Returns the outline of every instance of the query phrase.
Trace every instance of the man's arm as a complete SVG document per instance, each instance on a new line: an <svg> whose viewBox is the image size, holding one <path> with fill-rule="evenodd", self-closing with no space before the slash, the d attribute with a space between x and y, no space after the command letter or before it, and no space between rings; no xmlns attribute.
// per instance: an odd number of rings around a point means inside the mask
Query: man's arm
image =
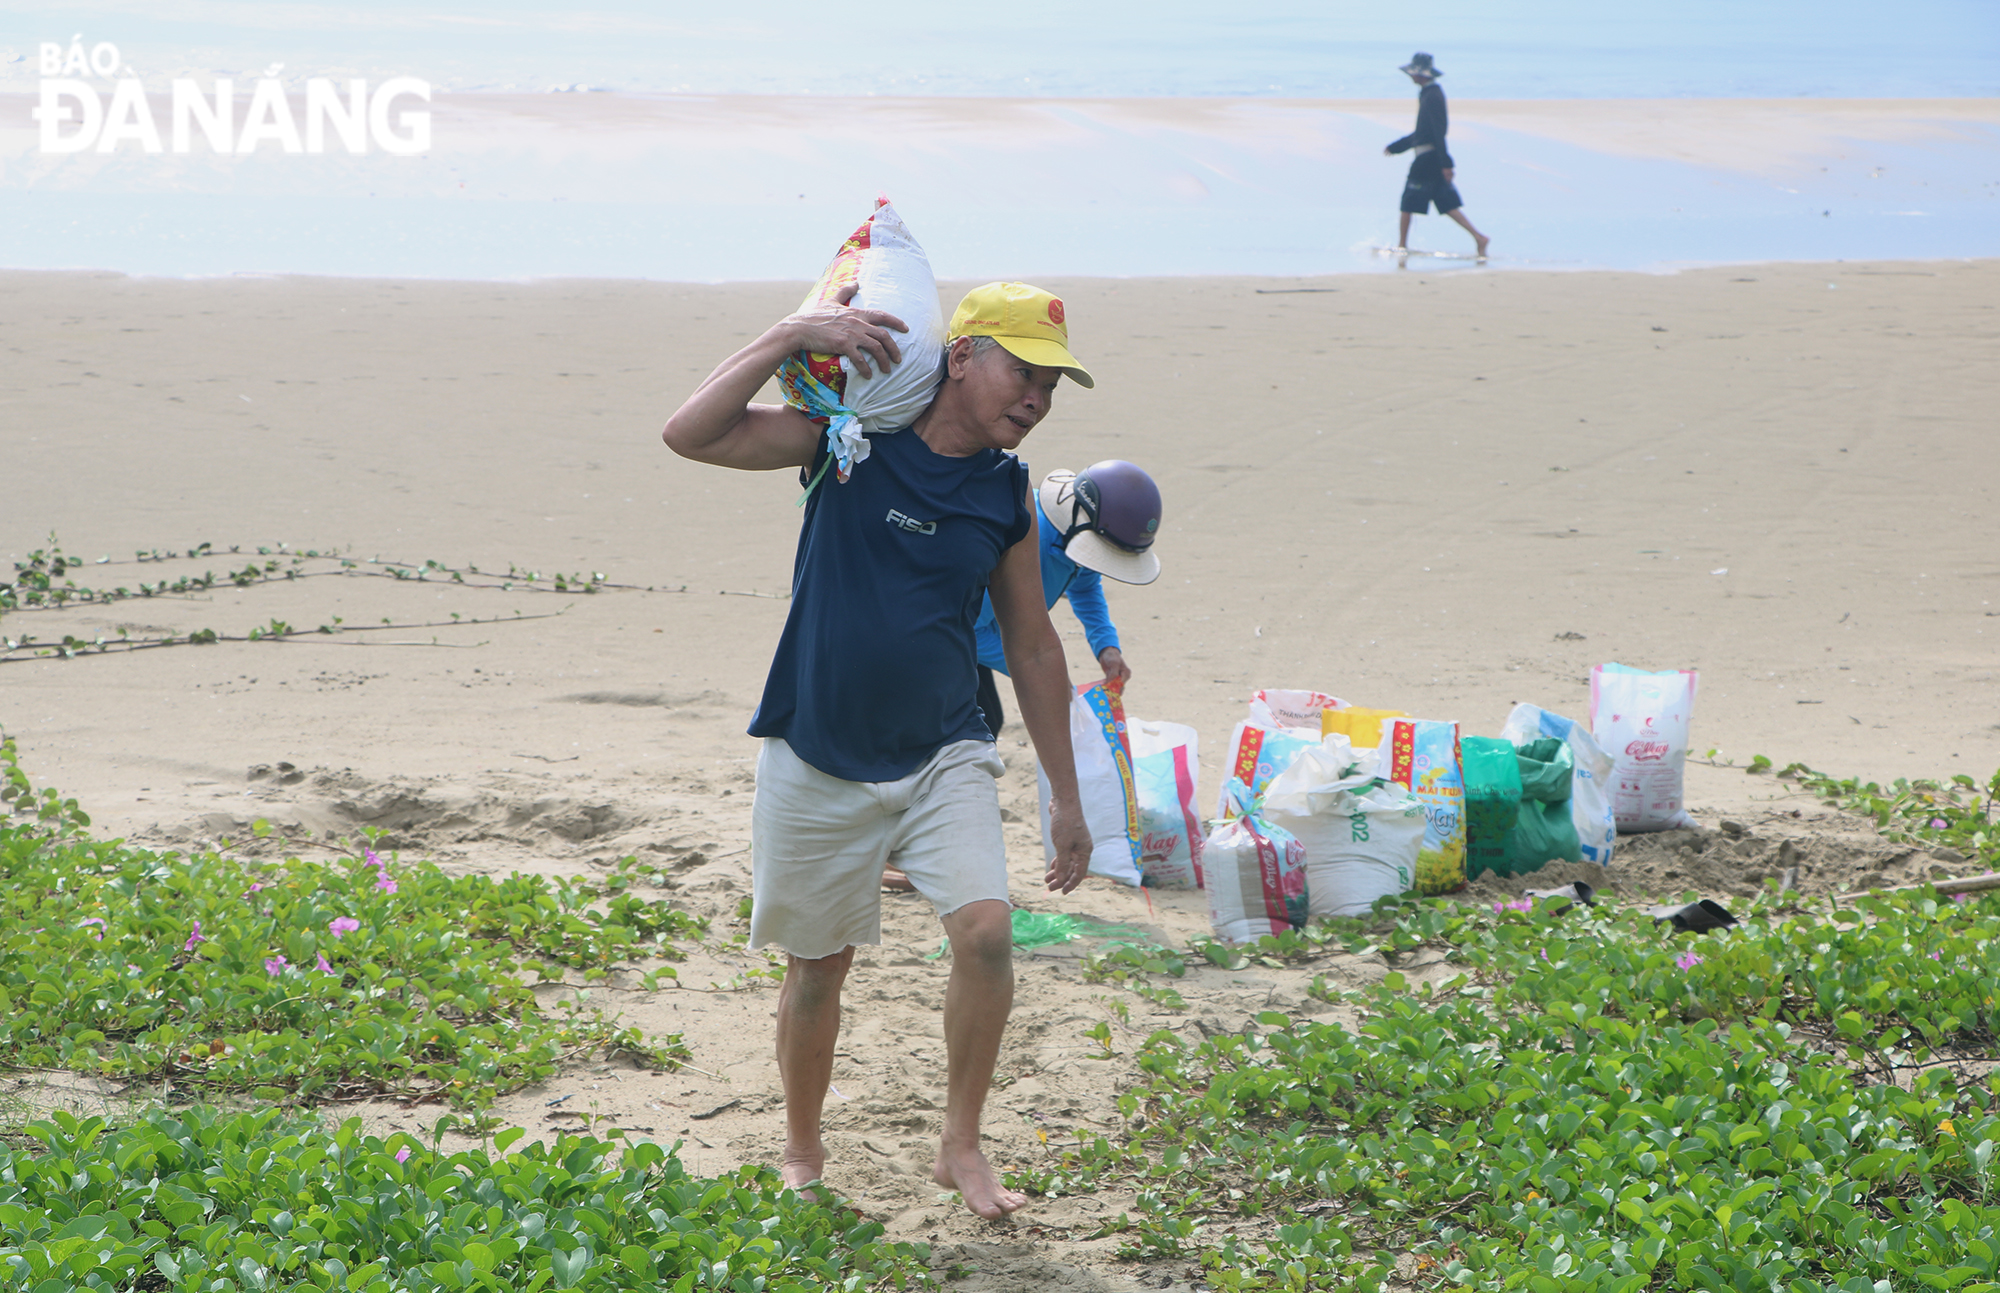
<svg viewBox="0 0 2000 1293"><path fill-rule="evenodd" d="M1041 586L1038 533L1032 529L1005 553L991 576L990 594L1020 712L1050 787L1050 836L1056 852L1045 877L1050 891L1071 893L1086 875L1093 843L1082 815L1069 732L1069 710L1073 694L1061 641L1049 618Z"/></svg>
<svg viewBox="0 0 2000 1293"><path fill-rule="evenodd" d="M1446 111L1441 90L1431 93L1437 86L1428 86L1420 93L1418 118L1413 132L1395 141L1384 149L1386 155L1395 155L1419 146L1438 147L1443 146L1447 125Z"/></svg>
<svg viewBox="0 0 2000 1293"><path fill-rule="evenodd" d="M863 378L871 374L870 361L885 371L902 357L890 330L908 331L899 318L882 311L853 309L844 305L855 293L851 286L840 293L838 304L789 316L717 367L669 419L661 437L679 455L701 462L747 470L771 470L812 465L822 428L805 414L789 406L756 405L749 402L792 353L803 351L846 356Z"/></svg>

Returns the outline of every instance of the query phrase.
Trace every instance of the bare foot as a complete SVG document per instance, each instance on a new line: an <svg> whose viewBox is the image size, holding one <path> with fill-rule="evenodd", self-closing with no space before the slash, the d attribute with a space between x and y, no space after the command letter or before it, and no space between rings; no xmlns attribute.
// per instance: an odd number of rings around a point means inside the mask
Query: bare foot
<svg viewBox="0 0 2000 1293"><path fill-rule="evenodd" d="M819 1143L806 1150L798 1150L788 1143L780 1167L781 1178L786 1185L814 1202L820 1201L817 1192L806 1189L808 1185L822 1180L825 1155L824 1145Z"/></svg>
<svg viewBox="0 0 2000 1293"><path fill-rule="evenodd" d="M915 892L915 887L906 874L893 867L885 867L881 879L881 889L899 892Z"/></svg>
<svg viewBox="0 0 2000 1293"><path fill-rule="evenodd" d="M968 1208L983 1218L997 1220L1023 1207L1028 1201L1027 1196L1003 1188L985 1155L976 1148L955 1148L947 1143L941 1145L934 1167L934 1179L941 1185L960 1192Z"/></svg>
<svg viewBox="0 0 2000 1293"><path fill-rule="evenodd" d="M1487 259L1487 249L1490 242L1489 237L1475 235L1476 257L1481 260Z"/></svg>

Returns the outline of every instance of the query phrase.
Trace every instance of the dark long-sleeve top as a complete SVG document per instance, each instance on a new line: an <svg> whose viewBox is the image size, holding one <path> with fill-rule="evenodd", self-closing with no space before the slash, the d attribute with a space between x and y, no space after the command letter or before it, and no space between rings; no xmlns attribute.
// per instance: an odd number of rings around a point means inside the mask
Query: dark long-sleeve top
<svg viewBox="0 0 2000 1293"><path fill-rule="evenodd" d="M1419 97L1419 110L1415 130L1388 146L1388 153L1398 154L1420 146L1429 146L1440 155L1433 163L1447 168L1454 165L1446 148L1446 136L1448 129L1448 115L1445 96L1441 86L1434 82L1423 87Z"/></svg>

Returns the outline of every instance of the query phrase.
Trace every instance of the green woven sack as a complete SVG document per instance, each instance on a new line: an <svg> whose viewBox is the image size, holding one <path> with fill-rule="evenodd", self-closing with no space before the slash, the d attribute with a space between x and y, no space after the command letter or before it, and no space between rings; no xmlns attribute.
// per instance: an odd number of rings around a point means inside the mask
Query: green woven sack
<svg viewBox="0 0 2000 1293"><path fill-rule="evenodd" d="M1469 881L1488 870L1507 875L1507 840L1519 819L1523 788L1515 747L1506 739L1468 736L1461 739L1467 837L1466 874Z"/></svg>
<svg viewBox="0 0 2000 1293"><path fill-rule="evenodd" d="M1574 770L1573 754L1561 738L1544 737L1519 747L1516 754L1524 794L1517 823L1507 837L1501 870L1510 875L1528 874L1554 861L1582 861L1582 853L1570 807Z"/></svg>

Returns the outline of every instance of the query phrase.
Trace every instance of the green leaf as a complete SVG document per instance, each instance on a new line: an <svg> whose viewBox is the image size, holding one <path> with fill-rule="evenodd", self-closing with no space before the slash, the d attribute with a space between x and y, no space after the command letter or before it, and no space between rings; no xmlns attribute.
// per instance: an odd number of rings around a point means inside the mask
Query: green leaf
<svg viewBox="0 0 2000 1293"><path fill-rule="evenodd" d="M588 1249L579 1248L567 1254L558 1249L551 1252L551 1265L555 1275L555 1288L575 1287L591 1259Z"/></svg>

